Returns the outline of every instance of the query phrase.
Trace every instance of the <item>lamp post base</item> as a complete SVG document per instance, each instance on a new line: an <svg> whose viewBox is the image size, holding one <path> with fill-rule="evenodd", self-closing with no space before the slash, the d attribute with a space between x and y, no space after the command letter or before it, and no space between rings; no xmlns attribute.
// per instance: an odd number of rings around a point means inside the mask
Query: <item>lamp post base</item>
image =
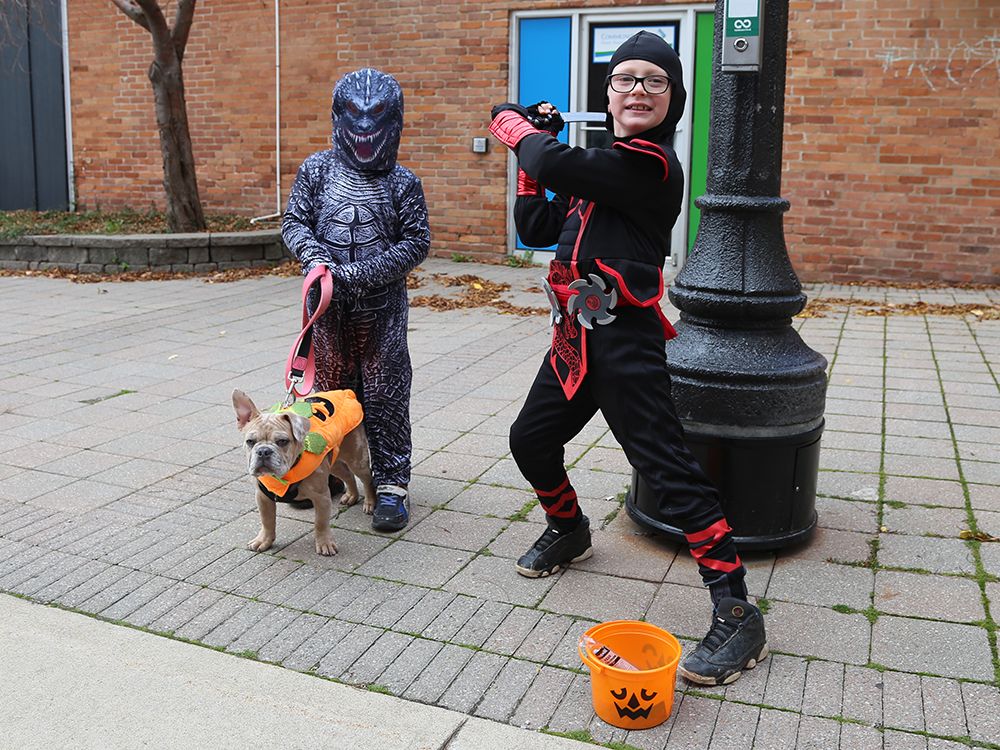
<svg viewBox="0 0 1000 750"><path fill-rule="evenodd" d="M809 541L817 523L815 502L822 424L807 432L777 437L730 437L686 430L685 435L688 446L710 479L720 492L722 509L733 531L734 542L741 551L777 550ZM683 532L660 514L657 499L634 470L632 482L625 504L629 516L640 525L665 535L672 540L686 544Z"/></svg>

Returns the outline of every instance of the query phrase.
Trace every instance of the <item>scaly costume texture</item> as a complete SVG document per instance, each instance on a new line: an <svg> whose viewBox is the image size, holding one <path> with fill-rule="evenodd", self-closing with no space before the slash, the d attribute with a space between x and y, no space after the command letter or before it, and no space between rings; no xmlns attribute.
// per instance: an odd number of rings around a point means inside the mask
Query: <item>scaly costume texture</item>
<svg viewBox="0 0 1000 750"><path fill-rule="evenodd" d="M403 94L398 82L391 76L368 67L346 75L334 86L332 112L334 148L310 155L298 171L283 220L282 234L285 244L301 262L304 274L320 263L329 266L334 282L334 299L325 315L315 324L316 388L322 391L350 388L356 391L363 406L375 484L408 485L411 465L411 434L409 408L412 372L407 343L408 304L404 277L428 255L430 239L426 205L420 179L396 162L403 121Z"/></svg>

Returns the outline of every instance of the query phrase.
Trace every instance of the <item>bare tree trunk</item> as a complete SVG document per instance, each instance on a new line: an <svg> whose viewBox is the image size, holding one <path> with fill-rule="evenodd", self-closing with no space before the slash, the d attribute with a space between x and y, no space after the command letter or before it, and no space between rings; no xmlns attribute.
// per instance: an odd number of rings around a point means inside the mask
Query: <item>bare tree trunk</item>
<svg viewBox="0 0 1000 750"><path fill-rule="evenodd" d="M173 30L168 27L157 0L111 0L119 9L151 34L154 48L154 59L148 71L154 94L155 108L163 166L163 182L166 196L168 225L173 232L200 231L206 228L205 221L197 185L195 166L187 117L182 70L182 60L193 16L196 0L178 0Z"/></svg>

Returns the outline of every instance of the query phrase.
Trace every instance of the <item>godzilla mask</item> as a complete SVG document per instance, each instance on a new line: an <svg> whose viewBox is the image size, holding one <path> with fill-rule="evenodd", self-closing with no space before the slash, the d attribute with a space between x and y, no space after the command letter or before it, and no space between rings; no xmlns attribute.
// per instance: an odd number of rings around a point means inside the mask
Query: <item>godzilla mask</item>
<svg viewBox="0 0 1000 750"><path fill-rule="evenodd" d="M394 77L372 68L364 68L341 77L334 88L332 107L333 133L336 154L354 168L367 172L387 172L395 166L403 122L403 98L402 89Z"/></svg>

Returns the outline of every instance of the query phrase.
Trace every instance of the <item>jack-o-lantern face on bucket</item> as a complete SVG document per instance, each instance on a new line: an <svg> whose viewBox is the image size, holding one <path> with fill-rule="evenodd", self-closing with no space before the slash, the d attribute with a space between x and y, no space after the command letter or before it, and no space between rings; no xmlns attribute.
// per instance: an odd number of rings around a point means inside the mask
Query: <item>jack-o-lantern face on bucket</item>
<svg viewBox="0 0 1000 750"><path fill-rule="evenodd" d="M644 689L630 693L628 689L623 687L619 690L610 690L611 695L615 699L614 704L620 718L639 719L649 719L651 710L657 705L652 702L657 696L658 692L649 692Z"/></svg>

